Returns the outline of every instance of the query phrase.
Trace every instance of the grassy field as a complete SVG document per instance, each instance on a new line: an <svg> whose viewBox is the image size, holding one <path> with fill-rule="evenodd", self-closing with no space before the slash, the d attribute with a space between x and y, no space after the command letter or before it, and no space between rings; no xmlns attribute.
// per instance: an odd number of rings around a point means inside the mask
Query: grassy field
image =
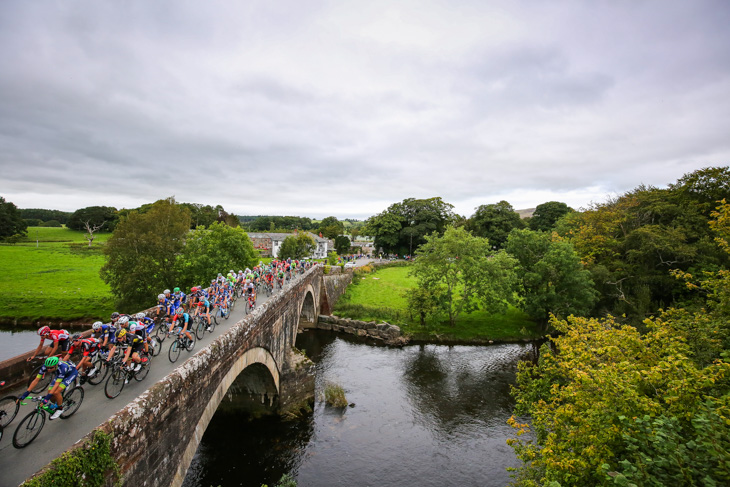
<svg viewBox="0 0 730 487"><path fill-rule="evenodd" d="M453 328L446 322L436 320L422 327L416 317L410 317L404 292L416 285L415 279L409 275L409 267L391 267L378 270L374 273L354 277L360 282L350 286L335 307L334 313L339 316L367 321L376 320L384 320L399 325L404 332L418 339L438 339L448 341L499 340L509 340L539 337L540 333L537 327L524 312L512 307L505 314L491 315L480 311L468 314L461 314Z"/></svg>
<svg viewBox="0 0 730 487"><path fill-rule="evenodd" d="M0 245L0 320L4 322L30 322L42 319L58 321L69 321L107 317L113 310L113 299L108 286L100 279L99 270L105 260L100 251L100 244L109 238L109 233L99 234L90 249L83 233L63 228L29 227L27 240L13 245Z"/></svg>

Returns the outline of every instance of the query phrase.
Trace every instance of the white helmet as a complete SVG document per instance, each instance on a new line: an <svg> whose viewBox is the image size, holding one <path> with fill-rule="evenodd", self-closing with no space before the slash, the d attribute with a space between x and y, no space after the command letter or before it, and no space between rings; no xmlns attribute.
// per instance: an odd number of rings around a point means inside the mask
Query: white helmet
<svg viewBox="0 0 730 487"><path fill-rule="evenodd" d="M166 289L163 291L164 295L170 294L172 292L168 289Z"/></svg>
<svg viewBox="0 0 730 487"><path fill-rule="evenodd" d="M93 323L92 328L93 331L99 331L102 327L102 322L98 321L97 321Z"/></svg>
<svg viewBox="0 0 730 487"><path fill-rule="evenodd" d="M141 312L140 312L136 314L136 318L137 320L141 320L145 318L146 317L145 313Z"/></svg>
<svg viewBox="0 0 730 487"><path fill-rule="evenodd" d="M166 297L165 294L159 294L158 296L158 300L166 299L164 298Z"/></svg>

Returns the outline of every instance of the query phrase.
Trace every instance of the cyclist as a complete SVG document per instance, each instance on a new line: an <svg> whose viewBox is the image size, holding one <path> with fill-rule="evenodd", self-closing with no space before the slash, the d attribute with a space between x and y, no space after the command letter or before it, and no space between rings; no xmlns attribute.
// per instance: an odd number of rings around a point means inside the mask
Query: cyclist
<svg viewBox="0 0 730 487"><path fill-rule="evenodd" d="M173 329L174 324L177 322L178 325L182 327L180 334L184 334L188 339L192 341L192 337L190 333L187 329L189 324L191 320L189 314L185 312L181 309L178 309L176 314L173 318L169 331L171 333Z"/></svg>
<svg viewBox="0 0 730 487"><path fill-rule="evenodd" d="M55 410L49 419L53 420L59 418L63 413L63 399L62 395L66 388L75 380L78 375L78 371L75 365L71 362L62 361L57 357L47 357L37 376L29 386L27 390L19 397L19 401L25 399L43 376L46 373L55 373L55 379L49 388L49 392L44 398L44 402L49 402L52 398L55 402L50 407Z"/></svg>
<svg viewBox="0 0 730 487"><path fill-rule="evenodd" d="M251 306L251 309L254 309L256 302L256 292L254 284L252 281L249 281L246 286L246 292L248 297L247 298Z"/></svg>
<svg viewBox="0 0 730 487"><path fill-rule="evenodd" d="M182 307L186 304L187 296L183 293L179 287L175 287L173 297L174 304L172 305L177 309Z"/></svg>
<svg viewBox="0 0 730 487"><path fill-rule="evenodd" d="M170 301L166 298L165 294L162 293L157 296L158 300L156 308L156 316L159 316L161 312L165 315L170 313Z"/></svg>
<svg viewBox="0 0 730 487"><path fill-rule="evenodd" d="M53 345L46 348L45 355L50 356L55 355L57 351L66 352L69 347L69 333L65 330L52 330L47 326L43 326L37 332L40 337L40 342L37 348L32 355L32 356L27 359L29 362L39 354L44 345L45 340L47 339L52 341Z"/></svg>
<svg viewBox="0 0 730 487"><path fill-rule="evenodd" d="M208 300L204 298L200 298L197 304L198 314L203 313L207 320L208 326L206 331L211 331L211 320L210 315L211 305Z"/></svg>
<svg viewBox="0 0 730 487"><path fill-rule="evenodd" d="M99 348L99 341L94 337L83 338L77 332L71 339L71 346L62 360L68 362L71 356L75 350L80 349L82 353L82 358L76 366L79 372L80 373L92 365L92 358L97 352ZM96 371L93 367L85 376L93 376Z"/></svg>

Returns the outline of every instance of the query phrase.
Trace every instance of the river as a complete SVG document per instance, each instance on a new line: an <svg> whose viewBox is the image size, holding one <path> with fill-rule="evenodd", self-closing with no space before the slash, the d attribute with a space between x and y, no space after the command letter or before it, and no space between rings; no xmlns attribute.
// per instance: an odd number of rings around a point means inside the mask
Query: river
<svg viewBox="0 0 730 487"><path fill-rule="evenodd" d="M285 472L293 476L300 487L355 486L401 487L408 486L505 486L510 480L506 467L517 466L518 460L505 440L514 433L506 424L514 404L508 392L515 380L516 364L523 359L534 360L538 346L529 344L473 346L414 345L401 348L389 348L367 344L354 338L323 331L309 331L297 336L297 347L304 350L317 366L317 395L328 381L341 385L353 407L340 410L325 406L321 397L317 397L313 414L300 421L286 422L276 418L250 419L243 414L217 412L206 431L184 482L183 487L202 487L238 485L258 487L265 483L272 487Z"/></svg>
<svg viewBox="0 0 730 487"><path fill-rule="evenodd" d="M0 329L0 362L35 349L40 341L36 329L17 327L2 326Z"/></svg>

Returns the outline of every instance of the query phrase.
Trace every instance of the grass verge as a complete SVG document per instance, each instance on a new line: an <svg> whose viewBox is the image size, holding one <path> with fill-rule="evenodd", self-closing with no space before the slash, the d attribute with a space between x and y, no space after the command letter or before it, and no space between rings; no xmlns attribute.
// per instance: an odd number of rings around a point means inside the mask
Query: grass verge
<svg viewBox="0 0 730 487"><path fill-rule="evenodd" d="M63 228L30 227L28 231L28 240L14 245L0 245L0 320L6 322L31 322L39 320L68 321L106 317L113 311L114 300L109 288L100 278L99 270L104 263L104 257L100 252L101 244L111 234L100 234L90 249L82 233Z"/></svg>
<svg viewBox="0 0 730 487"><path fill-rule="evenodd" d="M422 326L417 318L410 315L405 296L406 291L416 286L416 279L409 275L409 267L390 267L377 270L371 274L363 273L353 275L353 282L335 306L334 315L366 321L380 320L399 325L402 331L415 339L449 341L476 341L533 339L541 336L539 328L526 314L517 308L511 307L503 314L491 315L482 311L465 314L461 314L453 328L445 319L434 319Z"/></svg>

